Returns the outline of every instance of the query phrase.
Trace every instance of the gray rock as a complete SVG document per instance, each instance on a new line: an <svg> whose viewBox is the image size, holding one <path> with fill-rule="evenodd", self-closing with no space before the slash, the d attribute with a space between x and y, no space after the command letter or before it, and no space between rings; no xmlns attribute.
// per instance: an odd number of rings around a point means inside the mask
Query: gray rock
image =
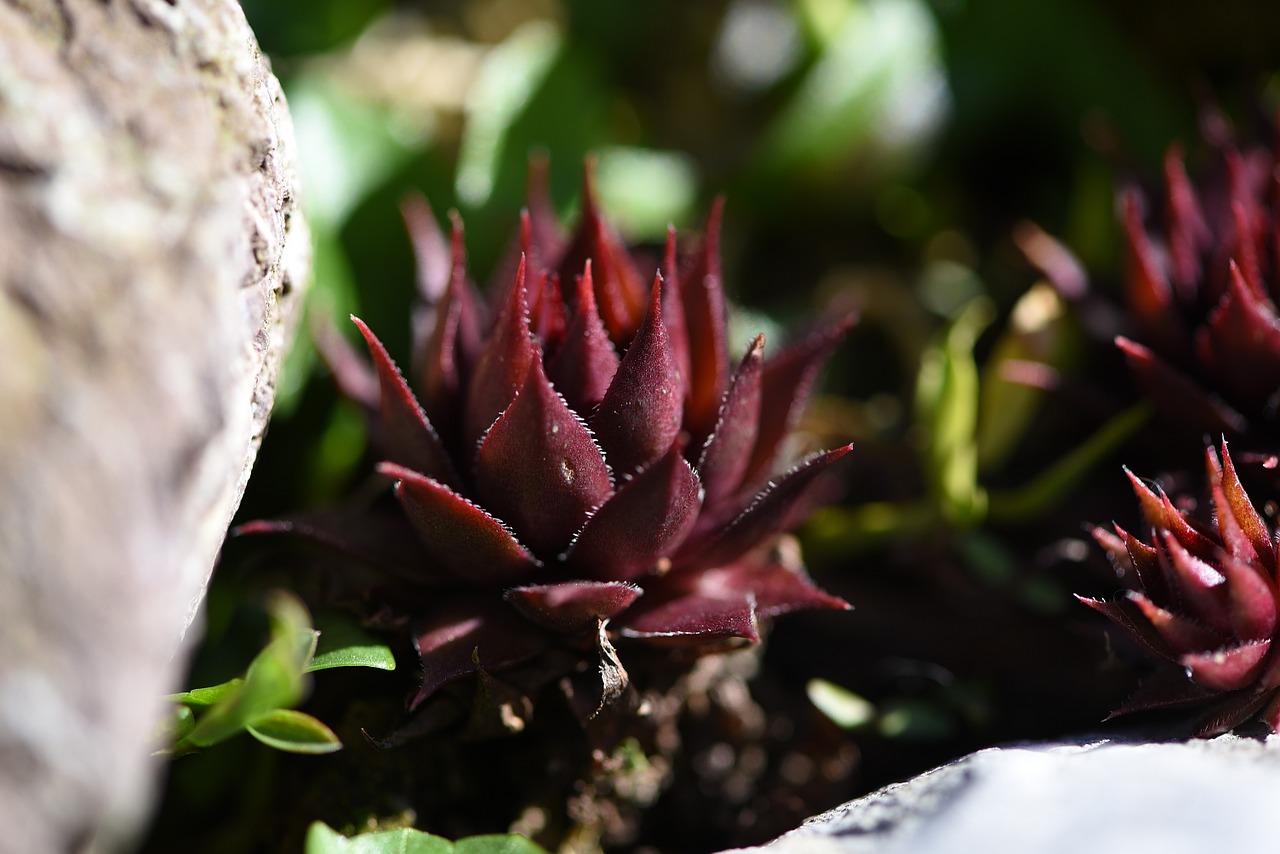
<svg viewBox="0 0 1280 854"><path fill-rule="evenodd" d="M975 753L900 784L892 785L808 820L797 829L759 848L739 850L778 854L972 854L978 852L1034 852L1038 854L1129 854L1158 851L1162 854L1273 850L1277 847L1275 822L1280 801L1280 735L1262 741L1228 735L1210 740L1167 743L1140 743L1103 739L1073 743L997 747Z"/></svg>
<svg viewBox="0 0 1280 854"><path fill-rule="evenodd" d="M145 814L158 765L150 756L164 693L175 690L185 665L184 637L199 607L221 541L242 493L272 402L276 371L309 270L309 238L297 204L293 134L283 96L235 0L21 0L0 3L0 828L0 850L29 853L110 850L125 844Z"/></svg>

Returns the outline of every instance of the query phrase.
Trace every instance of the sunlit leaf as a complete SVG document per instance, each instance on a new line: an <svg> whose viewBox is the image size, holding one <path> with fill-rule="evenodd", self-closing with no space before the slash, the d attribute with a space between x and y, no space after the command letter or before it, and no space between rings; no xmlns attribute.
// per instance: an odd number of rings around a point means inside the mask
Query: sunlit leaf
<svg viewBox="0 0 1280 854"><path fill-rule="evenodd" d="M845 729L854 729L868 724L875 718L876 712L875 707L871 702L847 689L822 679L813 679L806 684L806 692L812 704L836 724Z"/></svg>
<svg viewBox="0 0 1280 854"><path fill-rule="evenodd" d="M238 690L244 679L238 677L226 682L207 687L193 689L189 691L176 694L167 695L164 699L187 706L204 707L213 705L221 701L233 692Z"/></svg>
<svg viewBox="0 0 1280 854"><path fill-rule="evenodd" d="M459 840L454 846L454 854L545 854L544 849L522 836L510 835L482 835Z"/></svg>
<svg viewBox="0 0 1280 854"><path fill-rule="evenodd" d="M363 834L347 838L320 822L314 822L309 829L305 845L305 854L547 854L543 849L524 837L512 835L487 835L471 837L452 843L447 840L416 829L400 829Z"/></svg>
<svg viewBox="0 0 1280 854"><path fill-rule="evenodd" d="M405 145L392 130L389 114L384 110L345 91L330 78L317 73L296 78L287 92L293 122L298 138L308 142L298 149L306 192L305 200L307 213L317 226L335 229L342 225L350 212L369 192L390 175L414 153L414 147Z"/></svg>
<svg viewBox="0 0 1280 854"><path fill-rule="evenodd" d="M273 710L294 705L302 697L304 668L314 652L318 633L309 627L310 617L302 603L291 595L278 592L269 605L272 635L270 642L252 661L241 683L227 688L223 697L207 710L192 730L175 748L208 747L241 732L250 722Z"/></svg>
<svg viewBox="0 0 1280 854"><path fill-rule="evenodd" d="M493 191L501 161L506 135L510 127L523 110L549 71L561 47L561 38L554 26L545 21L535 21L524 25L486 57L469 97L468 118L459 154L456 188L459 199L473 206L484 205Z"/></svg>
<svg viewBox="0 0 1280 854"><path fill-rule="evenodd" d="M693 160L682 153L627 147L608 147L597 151L596 184L604 208L608 210L622 232L635 241L660 241L664 236L668 224L686 222L697 197L697 172Z"/></svg>
<svg viewBox="0 0 1280 854"><path fill-rule="evenodd" d="M342 743L329 727L310 715L292 709L277 709L260 716L245 726L247 731L255 738L271 747L288 752L304 754L318 754L329 753L341 749Z"/></svg>
<svg viewBox="0 0 1280 854"><path fill-rule="evenodd" d="M383 670L394 670L396 665L394 656L390 648L369 636L348 619L336 614L328 614L318 621L320 633L316 653L306 668L308 672L337 667L370 667Z"/></svg>
<svg viewBox="0 0 1280 854"><path fill-rule="evenodd" d="M982 372L980 414L977 432L977 445L980 468L988 471L999 466L1016 447L1039 408L1047 392L1042 385L1020 380L1016 373L1018 369L1028 372L1036 369L1057 374L1071 370L1077 360L1080 347L1080 333L1062 298L1048 283L1042 282L1035 285L1020 298L1012 311L1008 325L996 342Z"/></svg>
<svg viewBox="0 0 1280 854"><path fill-rule="evenodd" d="M348 838L320 822L315 822L309 828L305 843L305 854L450 854L454 849L453 844L442 838L414 829L400 829L364 834Z"/></svg>
<svg viewBox="0 0 1280 854"><path fill-rule="evenodd" d="M947 517L957 524L968 525L980 520L986 511L986 493L978 483L976 437L979 391L979 374L973 351L977 338L993 319L994 309L984 297L971 302L958 316L939 343L927 349L922 356L916 387L916 419L924 438L923 456L924 467L936 500Z"/></svg>
<svg viewBox="0 0 1280 854"><path fill-rule="evenodd" d="M760 159L763 168L781 174L823 171L872 148L901 157L930 136L948 109L950 97L941 61L938 28L927 5L919 0L871 0L856 4L808 3L804 19L822 49L817 61L809 71L792 99L776 118L765 139Z"/></svg>

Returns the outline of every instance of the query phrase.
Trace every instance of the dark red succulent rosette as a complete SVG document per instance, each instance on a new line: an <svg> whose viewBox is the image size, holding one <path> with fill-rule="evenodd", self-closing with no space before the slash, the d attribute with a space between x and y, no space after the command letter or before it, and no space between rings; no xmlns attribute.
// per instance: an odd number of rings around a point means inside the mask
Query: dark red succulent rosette
<svg viewBox="0 0 1280 854"><path fill-rule="evenodd" d="M607 681L596 693L604 703L627 679L612 644L674 646L698 652L758 641L760 622L799 609L844 609L847 603L816 588L783 535L813 509L815 484L852 446L811 455L777 476L779 457L819 371L852 321L837 320L766 360L760 335L735 365L730 360L717 248L721 206L714 207L702 244L679 261L673 229L657 272L649 278L598 209L588 176L581 219L574 234L563 236L550 210L542 177L535 173L513 263L502 265L491 304L486 306L467 278L461 223L455 218L450 242L420 199L405 208L418 259L423 306L415 320L415 392L366 324L353 317L373 356L373 372L347 352L331 356L339 384L368 408L403 517L303 516L250 524L241 531L295 533L337 548L421 591L409 616L424 675L411 709L454 680L567 660L543 653L580 650Z"/></svg>
<svg viewBox="0 0 1280 854"><path fill-rule="evenodd" d="M1213 526L1199 525L1177 509L1168 497L1129 474L1150 531L1149 543L1116 526L1113 531L1095 529L1094 536L1121 568L1137 579L1138 587L1112 601L1089 599L1080 600L1116 622L1141 647L1178 667L1179 671L1150 678L1115 714L1166 706L1193 705L1207 710L1196 732L1200 735L1216 735L1258 716L1274 730L1280 729L1280 662L1275 651L1280 595L1277 583L1277 538L1245 494L1224 441L1221 460L1212 447L1205 452L1214 512Z"/></svg>
<svg viewBox="0 0 1280 854"><path fill-rule="evenodd" d="M1116 339L1139 383L1171 421L1195 435L1246 435L1264 432L1273 438L1280 421L1280 255L1280 159L1275 151L1263 147L1239 148L1224 144L1217 153L1221 168L1197 188L1188 177L1180 147L1169 149L1164 163L1165 191L1162 206L1148 201L1137 189L1129 189L1120 200L1129 261L1126 282L1128 307L1135 326L1135 336Z"/></svg>

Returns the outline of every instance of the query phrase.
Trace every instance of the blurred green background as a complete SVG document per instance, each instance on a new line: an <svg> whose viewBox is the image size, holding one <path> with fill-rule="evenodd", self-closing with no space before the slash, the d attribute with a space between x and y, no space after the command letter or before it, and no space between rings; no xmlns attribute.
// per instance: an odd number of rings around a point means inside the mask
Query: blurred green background
<svg viewBox="0 0 1280 854"><path fill-rule="evenodd" d="M566 217L575 210L584 156L595 156L604 207L636 243L659 243L669 222L690 234L718 193L728 198L723 246L726 289L743 310L735 335L769 330L771 342L816 314L856 310L863 319L834 359L807 430L810 445L858 442L842 503L803 532L810 564L820 583L856 604L854 616L819 615L780 624L769 654L799 694L810 676L850 686L879 707L885 749L863 740L858 780L830 794L840 798L997 739L1044 737L1093 724L1114 701L1093 680L1100 643L1081 644L1067 593L1115 583L1094 567L1061 571L1061 562L1084 565L1081 525L1131 513L1116 464L1104 469L1107 489L1076 494L1055 480L1040 493L1016 492L1091 439L1122 407L1089 411L1009 390L998 369L1009 360L1035 356L1082 384L1115 385L1118 363L1047 288L1031 260L1038 235L1050 235L1072 249L1101 298L1114 298L1120 259L1113 211L1116 181L1156 177L1167 144L1195 141L1202 106L1222 105L1248 134L1280 105L1280 4L1272 0L791 0L439 0L245 0L244 10L288 95L304 172L304 201L315 237L315 274L303 328L280 383L277 409L238 518L255 519L331 502L364 476L361 415L339 400L306 332L358 312L402 362L407 360L415 271L397 204L411 189L425 192L439 218L455 207L465 218L471 269L483 283L510 235L523 199L525 167L532 150L550 154L553 201ZM242 603L277 578L255 544L231 541L209 595L207 640L194 665L192 685L214 684L238 673L261 645L264 617ZM271 798L265 780L228 795L242 775L275 762L248 741L231 743L194 772L178 762L152 846L191 815L260 809ZM1134 431L1122 424L1079 463L1081 472L1113 456Z"/></svg>

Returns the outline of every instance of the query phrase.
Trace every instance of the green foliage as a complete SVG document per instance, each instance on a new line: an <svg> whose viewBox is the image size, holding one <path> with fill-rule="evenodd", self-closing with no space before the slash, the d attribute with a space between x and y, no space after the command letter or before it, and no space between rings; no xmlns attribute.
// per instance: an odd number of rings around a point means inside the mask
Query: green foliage
<svg viewBox="0 0 1280 854"><path fill-rule="evenodd" d="M918 438L920 463L929 493L918 500L899 503L870 502L851 508L825 508L814 515L808 530L817 547L839 553L859 550L871 543L917 535L940 527L958 532L962 558L976 549L987 556L968 561L986 573L993 565L990 539L975 546L976 529L988 522L1017 523L1048 513L1082 483L1098 464L1138 433L1150 418L1150 406L1141 402L1108 419L1091 436L1023 483L1013 488L990 490L980 477L987 468L996 468L1024 438L1045 396L1043 390L1008 380L1007 370L1019 360L1069 366L1078 343L1073 325L1059 312L1057 297L1034 287L1019 303L1008 326L1000 332L985 366L980 367L975 352L980 337L994 320L994 307L981 293L960 307L953 307L954 320L921 354L915 390L915 431Z"/></svg>
<svg viewBox="0 0 1280 854"><path fill-rule="evenodd" d="M486 835L467 838L454 842L414 829L398 829L345 837L319 821L310 826L306 839L305 854L545 854L544 850L524 837L512 835Z"/></svg>
<svg viewBox="0 0 1280 854"><path fill-rule="evenodd" d="M870 2L827 0L800 4L802 20L819 49L816 60L785 107L780 110L763 142L758 168L766 172L786 175L827 173L856 156L874 152L900 160L929 135L946 111L947 84L940 60L939 33L927 5L917 0L877 0Z"/></svg>
<svg viewBox="0 0 1280 854"><path fill-rule="evenodd" d="M330 617L323 632L310 628L311 618L303 604L290 594L276 593L268 604L272 636L264 649L253 659L243 677L167 697L177 705L169 731L173 744L167 751L175 756L207 748L245 731L266 745L289 752L309 754L328 753L342 748L340 740L325 724L311 716L290 708L301 700L306 690L306 674L314 670L347 666L362 666L388 670L394 669L394 658L389 648L374 642L349 622Z"/></svg>

